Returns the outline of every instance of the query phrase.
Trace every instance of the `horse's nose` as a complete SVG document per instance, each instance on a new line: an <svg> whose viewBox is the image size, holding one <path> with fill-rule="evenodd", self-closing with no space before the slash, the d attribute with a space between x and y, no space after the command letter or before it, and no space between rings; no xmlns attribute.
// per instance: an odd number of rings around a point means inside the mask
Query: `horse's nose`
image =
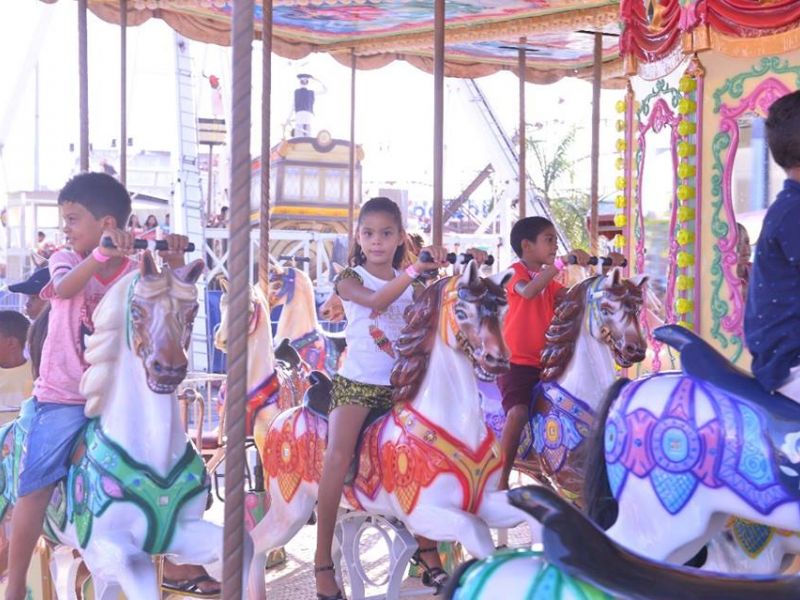
<svg viewBox="0 0 800 600"><path fill-rule="evenodd" d="M151 362L151 366L154 376L172 377L185 375L188 369L188 363L184 362L174 365L167 365L156 359Z"/></svg>

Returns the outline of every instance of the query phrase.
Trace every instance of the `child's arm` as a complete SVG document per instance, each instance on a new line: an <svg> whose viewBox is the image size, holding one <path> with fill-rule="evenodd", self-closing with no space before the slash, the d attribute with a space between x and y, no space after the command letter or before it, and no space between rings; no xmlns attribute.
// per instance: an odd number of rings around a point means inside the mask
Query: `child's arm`
<svg viewBox="0 0 800 600"><path fill-rule="evenodd" d="M447 264L447 251L442 247L430 246L422 249L432 254L432 262L423 262L419 259L408 269L400 274L377 291L367 288L357 279L353 277L344 278L336 284L336 292L342 299L355 302L361 305L379 311L384 311L396 300L415 279L408 271L413 271L419 274L425 271L438 268Z"/></svg>
<svg viewBox="0 0 800 600"><path fill-rule="evenodd" d="M97 260L92 253L77 265L69 270L57 269L52 275L53 289L57 297L65 299L73 297L82 291L88 282L98 271L103 263ZM99 245L95 250L107 258L124 257L133 252L133 234L117 229L104 231L101 237L106 237L112 240L114 247L106 247Z"/></svg>
<svg viewBox="0 0 800 600"><path fill-rule="evenodd" d="M544 265L535 278L527 282L517 282L514 289L518 294L527 299L533 298L543 292L554 278L561 270L553 265ZM576 249L561 258L562 262L568 263L570 257L574 256L578 265L585 266L588 264L589 256L584 250Z"/></svg>

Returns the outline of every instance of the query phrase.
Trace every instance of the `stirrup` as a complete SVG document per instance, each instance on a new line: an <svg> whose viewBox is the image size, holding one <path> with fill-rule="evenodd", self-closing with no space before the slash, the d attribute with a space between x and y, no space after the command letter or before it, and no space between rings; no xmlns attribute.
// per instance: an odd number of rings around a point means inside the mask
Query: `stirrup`
<svg viewBox="0 0 800 600"><path fill-rule="evenodd" d="M317 591L316 596L317 600L346 600L341 590L337 590L336 594L330 595L325 595L318 592ZM322 572L331 571L335 572L335 568L333 564L330 564L319 567L314 567L314 573L315 575Z"/></svg>
<svg viewBox="0 0 800 600"><path fill-rule="evenodd" d="M426 549L418 548L409 561L423 570L421 581L427 587L431 587L435 588L434 596L440 594L449 577L446 571L440 567L430 567L422 557L422 554L434 552L438 553L438 547L434 546Z"/></svg>

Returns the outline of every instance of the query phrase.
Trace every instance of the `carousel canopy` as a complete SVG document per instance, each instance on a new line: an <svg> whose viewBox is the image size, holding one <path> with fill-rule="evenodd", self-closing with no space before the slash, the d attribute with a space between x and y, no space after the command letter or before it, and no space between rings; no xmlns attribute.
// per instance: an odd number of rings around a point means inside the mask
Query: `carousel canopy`
<svg viewBox="0 0 800 600"><path fill-rule="evenodd" d="M548 83L565 76L591 77L593 60L593 32L603 32L603 79L606 86L621 85L622 66L619 51L619 0L447 0L446 5L446 76L475 78L503 70L516 71L520 38L526 37L527 68L524 79L536 83ZM299 59L313 52L327 52L349 66L352 52L356 54L358 68L377 68L396 60L404 60L426 71L433 71L434 0L274 0L273 51L284 58ZM128 0L128 25L138 25L151 18L160 18L181 34L198 41L226 45L230 43L232 1L212 0ZM88 0L90 10L100 18L116 24L120 19L120 0ZM255 0L256 35L260 37L263 12L261 0Z"/></svg>
<svg viewBox="0 0 800 600"><path fill-rule="evenodd" d="M800 0L621 0L621 15L624 31L621 41L621 48L626 59L630 59L629 72L634 72L637 63L669 63L684 52L714 49L733 56L755 56L785 52L790 49L800 47Z"/></svg>

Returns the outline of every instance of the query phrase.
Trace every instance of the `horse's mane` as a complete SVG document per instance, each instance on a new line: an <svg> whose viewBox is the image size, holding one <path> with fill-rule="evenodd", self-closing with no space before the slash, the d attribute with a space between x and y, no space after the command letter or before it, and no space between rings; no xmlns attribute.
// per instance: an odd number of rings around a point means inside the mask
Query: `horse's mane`
<svg viewBox="0 0 800 600"><path fill-rule="evenodd" d="M426 374L430 355L432 351L435 339L443 289L450 278L442 278L426 288L418 299L405 310L406 323L396 344L399 356L392 370L390 381L393 388L393 402L411 401L416 395Z"/></svg>
<svg viewBox="0 0 800 600"><path fill-rule="evenodd" d="M585 279L568 290L563 300L556 307L554 316L545 336L546 344L542 352L542 364L543 370L542 381L552 381L558 379L563 373L573 356L575 345L581 330L584 312L586 307L587 288L596 281L598 276Z"/></svg>
<svg viewBox="0 0 800 600"><path fill-rule="evenodd" d="M126 275L113 285L104 296L93 313L94 333L87 337L86 347L84 355L85 359L90 365L82 376L80 387L81 394L86 398L85 413L88 418L99 416L102 411L105 399L111 386L111 381L116 375L116 363L120 353L119 337L125 334L128 288L137 272L133 272Z"/></svg>

